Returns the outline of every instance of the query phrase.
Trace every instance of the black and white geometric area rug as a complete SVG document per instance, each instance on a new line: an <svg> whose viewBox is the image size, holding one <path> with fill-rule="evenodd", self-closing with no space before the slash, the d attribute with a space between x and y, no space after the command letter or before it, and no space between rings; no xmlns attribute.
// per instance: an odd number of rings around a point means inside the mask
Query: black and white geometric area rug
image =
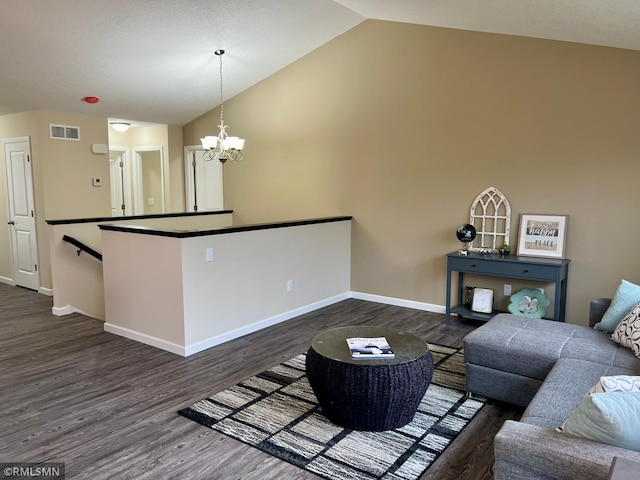
<svg viewBox="0 0 640 480"><path fill-rule="evenodd" d="M324 417L305 375L305 355L300 355L178 412L180 415L232 437L292 464L330 480L367 479L412 480L419 478L471 420L485 403L483 399L465 397L464 361L462 350L430 344L435 364L433 379L413 421L402 428L381 432L369 432L350 430L335 425Z"/></svg>

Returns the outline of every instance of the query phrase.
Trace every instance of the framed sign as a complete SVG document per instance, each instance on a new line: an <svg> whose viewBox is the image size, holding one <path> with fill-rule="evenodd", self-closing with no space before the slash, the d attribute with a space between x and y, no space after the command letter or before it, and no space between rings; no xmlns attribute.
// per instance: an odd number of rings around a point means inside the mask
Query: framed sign
<svg viewBox="0 0 640 480"><path fill-rule="evenodd" d="M517 255L563 259L565 255L566 237L568 219L568 215L528 214L520 214L520 223Z"/></svg>

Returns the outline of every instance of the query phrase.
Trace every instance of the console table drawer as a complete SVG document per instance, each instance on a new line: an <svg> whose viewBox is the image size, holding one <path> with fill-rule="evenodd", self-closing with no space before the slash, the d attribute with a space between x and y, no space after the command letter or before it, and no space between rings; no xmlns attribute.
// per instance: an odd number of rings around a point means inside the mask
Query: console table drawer
<svg viewBox="0 0 640 480"><path fill-rule="evenodd" d="M470 258L450 258L450 269L453 271L460 271L468 273L476 273L486 275L492 275L526 279L534 279L538 281L552 281L556 280L557 266L545 265L530 264L519 262L510 263L506 261L497 262L493 260L478 258L468 259Z"/></svg>

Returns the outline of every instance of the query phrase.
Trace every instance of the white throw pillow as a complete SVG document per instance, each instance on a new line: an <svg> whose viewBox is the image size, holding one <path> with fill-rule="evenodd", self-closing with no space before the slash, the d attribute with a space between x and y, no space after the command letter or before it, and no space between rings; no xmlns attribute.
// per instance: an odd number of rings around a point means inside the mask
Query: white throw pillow
<svg viewBox="0 0 640 480"><path fill-rule="evenodd" d="M640 376L635 376L620 375L616 376L606 376L600 377L599 381L591 389L587 394L613 392L640 392Z"/></svg>
<svg viewBox="0 0 640 480"><path fill-rule="evenodd" d="M633 307L633 308L620 322L611 336L612 340L629 349L634 353L634 355L640 358L640 302Z"/></svg>

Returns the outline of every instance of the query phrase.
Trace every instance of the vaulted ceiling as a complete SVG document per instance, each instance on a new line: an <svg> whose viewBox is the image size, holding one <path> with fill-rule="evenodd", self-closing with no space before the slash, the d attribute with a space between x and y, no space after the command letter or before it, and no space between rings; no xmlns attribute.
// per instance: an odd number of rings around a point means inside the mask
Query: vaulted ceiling
<svg viewBox="0 0 640 480"><path fill-rule="evenodd" d="M225 99L234 96L367 19L376 19L584 43L611 47L640 50L640 0L246 0L1 0L0 9L0 115L35 109L76 112L140 121L183 125L219 104L218 58L212 52L224 48L223 65ZM98 96L101 102L90 106L81 100L87 96Z"/></svg>

